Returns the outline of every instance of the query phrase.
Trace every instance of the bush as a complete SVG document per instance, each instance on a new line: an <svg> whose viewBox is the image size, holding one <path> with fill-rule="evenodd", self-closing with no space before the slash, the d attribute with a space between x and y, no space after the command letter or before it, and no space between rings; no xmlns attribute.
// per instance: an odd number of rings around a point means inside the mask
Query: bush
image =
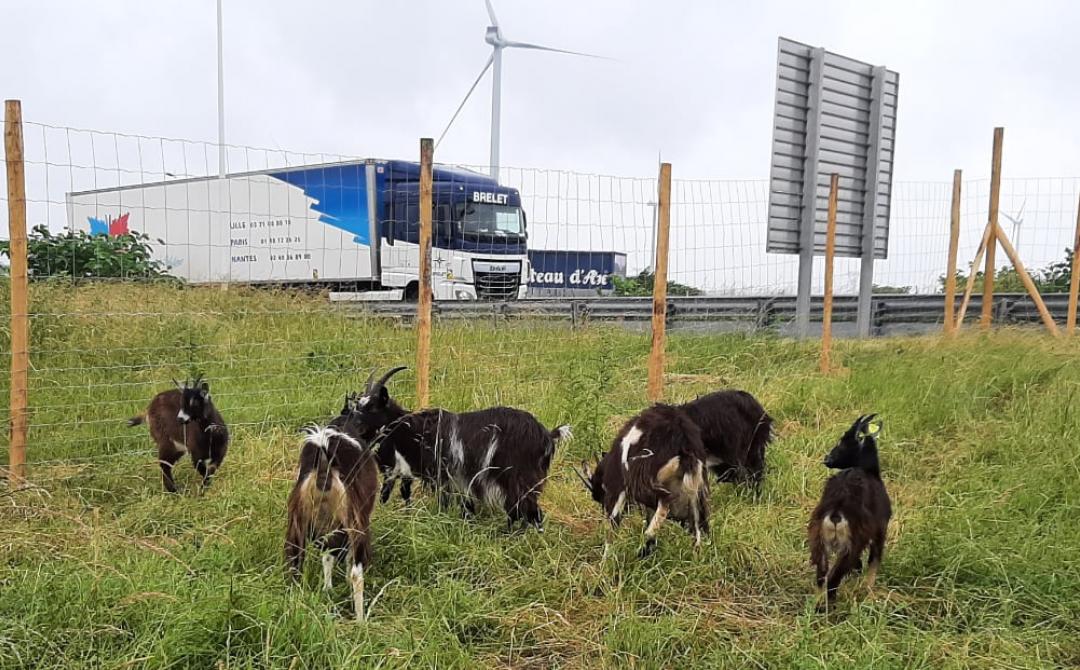
<svg viewBox="0 0 1080 670"><path fill-rule="evenodd" d="M149 236L144 233L130 232L119 235L91 235L83 231L69 231L53 235L44 224L33 227L28 239L28 271L32 278L62 277L83 278L157 278L168 277L167 268L162 262L153 259ZM10 241L0 241L0 255L10 258Z"/></svg>
<svg viewBox="0 0 1080 670"><path fill-rule="evenodd" d="M1052 262L1044 268L1028 271L1040 294L1068 292L1071 279L1073 250L1066 248L1064 260ZM1026 291L1019 275L1012 266L997 268L994 277L996 292L1007 293L1020 293ZM967 275L957 270L957 292L966 291ZM985 273L980 271L975 273L976 291L981 287ZM939 277L939 291L943 291L946 281L946 274Z"/></svg>
<svg viewBox="0 0 1080 670"><path fill-rule="evenodd" d="M614 287L614 295L619 296L638 297L652 295L655 279L653 271L646 269L634 277L624 278L617 276L611 276ZM675 282L669 280L667 291L669 296L694 296L703 295L701 290Z"/></svg>

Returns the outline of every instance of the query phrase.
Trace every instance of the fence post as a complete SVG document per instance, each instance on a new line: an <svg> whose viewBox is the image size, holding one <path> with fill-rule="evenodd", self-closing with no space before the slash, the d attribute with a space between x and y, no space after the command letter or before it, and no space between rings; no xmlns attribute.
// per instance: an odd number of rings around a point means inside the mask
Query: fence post
<svg viewBox="0 0 1080 670"><path fill-rule="evenodd" d="M667 288L667 272L668 266L671 193L671 163L662 163L660 167L659 182L656 264L654 278L652 318L652 341L648 367L648 399L653 402L662 400L664 383L663 379L665 363Z"/></svg>
<svg viewBox="0 0 1080 670"><path fill-rule="evenodd" d="M989 236L986 247L986 252L982 309L980 323L981 329L986 330L991 326L993 313L993 300L995 265L999 211L1003 135L1004 127L996 127L994 131L992 165L989 207Z"/></svg>
<svg viewBox="0 0 1080 670"><path fill-rule="evenodd" d="M991 234L991 230L988 224L985 229L975 256L971 264L968 277L965 283L965 289L961 304L957 314L955 325L957 330L962 327L975 284L975 276L984 254Z"/></svg>
<svg viewBox="0 0 1080 670"><path fill-rule="evenodd" d="M420 220L419 258L417 356L417 403L420 408L428 407L430 399L430 362L432 327L431 247L432 231L432 183L433 139L424 137L420 142L419 216Z"/></svg>
<svg viewBox="0 0 1080 670"><path fill-rule="evenodd" d="M1076 228L1070 270L1071 279L1070 285L1067 318L1066 321L1066 335L1072 335L1075 331L1077 318L1078 296L1080 292L1080 277L1078 261L1078 257L1080 257L1080 201L1078 199Z"/></svg>
<svg viewBox="0 0 1080 670"><path fill-rule="evenodd" d="M823 305L822 338L820 360L820 368L822 373L828 373L831 368L831 338L835 244L838 186L839 176L835 173L831 175L828 208Z"/></svg>
<svg viewBox="0 0 1080 670"><path fill-rule="evenodd" d="M960 227L961 194L962 182L962 171L958 169L954 171L950 228L950 236L945 293L944 328L946 334L951 335L956 333L956 307L955 302L958 242Z"/></svg>
<svg viewBox="0 0 1080 670"><path fill-rule="evenodd" d="M1034 302L1044 324L1053 336L1059 336L1059 329L1041 297L1035 284L1028 273L1019 256L1004 231L995 223L995 235L1012 264L1023 285Z"/></svg>
<svg viewBox="0 0 1080 670"><path fill-rule="evenodd" d="M4 131L10 244L11 349L9 486L14 489L25 481L25 452L28 428L29 311L27 258L26 202L21 105L19 100L6 100L5 105L5 127Z"/></svg>

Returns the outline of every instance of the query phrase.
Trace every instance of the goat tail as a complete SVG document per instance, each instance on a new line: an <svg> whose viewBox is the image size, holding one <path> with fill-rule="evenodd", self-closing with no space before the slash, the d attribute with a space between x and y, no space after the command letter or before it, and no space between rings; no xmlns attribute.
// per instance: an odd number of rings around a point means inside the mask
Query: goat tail
<svg viewBox="0 0 1080 670"><path fill-rule="evenodd" d="M324 493L331 488L331 468L328 451L324 448L319 448L317 457L316 478L316 485L319 491Z"/></svg>
<svg viewBox="0 0 1080 670"><path fill-rule="evenodd" d="M128 419L126 423L128 427L133 427L141 425L146 421L146 414L141 414L139 415Z"/></svg>

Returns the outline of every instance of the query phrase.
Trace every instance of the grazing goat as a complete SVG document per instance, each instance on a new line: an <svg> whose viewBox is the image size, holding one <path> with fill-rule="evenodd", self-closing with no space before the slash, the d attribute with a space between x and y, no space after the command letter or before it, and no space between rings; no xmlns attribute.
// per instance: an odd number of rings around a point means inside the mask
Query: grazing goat
<svg viewBox="0 0 1080 670"><path fill-rule="evenodd" d="M702 443L707 454L706 464L720 482L749 482L756 486L760 484L765 468L765 450L772 438L772 420L763 407L751 394L740 390L725 390L708 394L679 406L700 427Z"/></svg>
<svg viewBox="0 0 1080 670"><path fill-rule="evenodd" d="M128 420L128 426L136 426L145 422L158 448L158 458L162 473L163 486L166 491L176 493L176 487L172 472L175 464L185 453L189 453L196 469L202 477L203 487L209 486L212 476L219 468L226 454L229 440L229 434L225 422L211 400L209 385L198 377L192 384L174 382L178 388L162 392L155 396L144 413Z"/></svg>
<svg viewBox="0 0 1080 670"><path fill-rule="evenodd" d="M395 483L400 482L400 491L402 499L406 502L410 502L413 477L407 463L392 449L376 450L378 465L384 476L384 481L380 493L380 503L386 503L392 493ZM367 447L367 441L362 438L360 431L356 429L357 422L355 421L358 403L363 393L346 393L344 404L339 416L334 419L330 425L342 429L352 429L352 437ZM365 388L365 392L369 391L372 387L374 376L374 371L368 378Z"/></svg>
<svg viewBox="0 0 1080 670"><path fill-rule="evenodd" d="M627 422L615 438L610 449L591 471L585 462L578 474L596 502L601 503L612 525L617 527L627 503L639 504L650 512L651 519L645 531L645 543L639 554L643 559L655 549L657 531L668 516L683 524L695 538L695 547L700 545L703 534L708 533L708 482L704 472L707 457L702 441L700 428L681 407L659 404L645 410Z"/></svg>
<svg viewBox="0 0 1080 670"><path fill-rule="evenodd" d="M440 505L447 506L451 492L459 495L465 515L475 514L477 502L482 502L501 507L507 515L510 531L519 520L542 531L543 514L537 500L544 486L556 445L571 436L569 425L549 431L528 412L504 406L458 414L440 408L409 413L391 398L385 385L391 376L406 368L398 366L367 387L355 404L355 415L362 428L360 438L378 443L379 459L389 483L384 485L383 493L388 496L394 480L416 478L439 491Z"/></svg>
<svg viewBox="0 0 1080 670"><path fill-rule="evenodd" d="M870 422L876 414L859 417L845 433L823 462L827 467L842 470L827 480L820 502L812 512L808 528L810 559L816 570L817 589L826 588L828 603L834 601L841 581L850 571L861 569L861 554L869 546L867 588L872 590L883 554L891 508L889 496L881 479L876 438L878 431L869 431ZM835 559L830 570L830 556Z"/></svg>
<svg viewBox="0 0 1080 670"><path fill-rule="evenodd" d="M288 523L285 541L285 559L291 575L297 580L302 571L307 543L313 542L322 553L323 589L331 590L333 569L337 560L345 554L349 557L349 579L351 583L356 619L364 620L364 573L371 560L370 521L378 485L378 475L374 452L341 429L333 427L313 427L308 430L301 450L298 475L288 499Z"/></svg>

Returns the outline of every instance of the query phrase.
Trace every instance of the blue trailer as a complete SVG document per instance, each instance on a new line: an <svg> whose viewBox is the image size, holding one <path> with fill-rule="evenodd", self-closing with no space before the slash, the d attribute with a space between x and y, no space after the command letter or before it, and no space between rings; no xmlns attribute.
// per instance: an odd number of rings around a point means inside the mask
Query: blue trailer
<svg viewBox="0 0 1080 670"><path fill-rule="evenodd" d="M626 253L609 251L551 250L530 249L528 253L530 269L528 284L530 296L556 296L593 295L609 293L613 290L612 276L626 277Z"/></svg>

